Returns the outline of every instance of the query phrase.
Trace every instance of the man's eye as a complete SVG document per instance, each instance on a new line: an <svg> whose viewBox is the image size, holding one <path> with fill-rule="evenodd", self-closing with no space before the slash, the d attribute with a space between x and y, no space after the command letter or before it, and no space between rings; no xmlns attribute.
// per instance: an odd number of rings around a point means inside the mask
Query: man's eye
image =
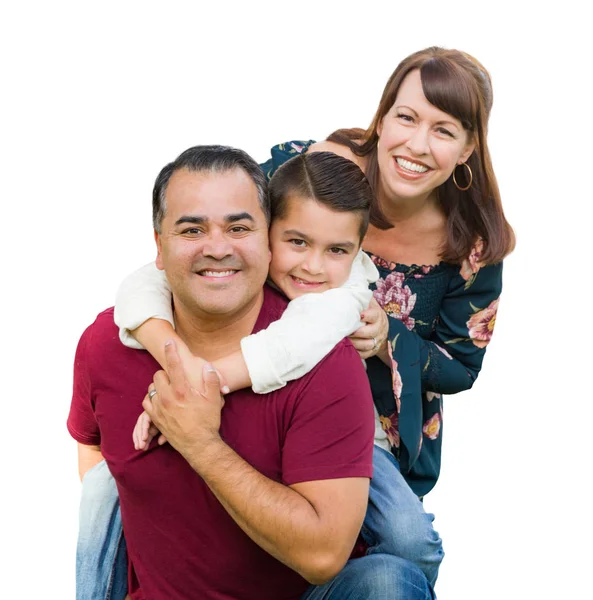
<svg viewBox="0 0 593 600"><path fill-rule="evenodd" d="M243 226L235 226L229 229L229 231L232 233L241 233L249 231L247 227Z"/></svg>
<svg viewBox="0 0 593 600"><path fill-rule="evenodd" d="M198 228L189 228L182 231L182 234L187 235L198 235L202 233L202 231Z"/></svg>

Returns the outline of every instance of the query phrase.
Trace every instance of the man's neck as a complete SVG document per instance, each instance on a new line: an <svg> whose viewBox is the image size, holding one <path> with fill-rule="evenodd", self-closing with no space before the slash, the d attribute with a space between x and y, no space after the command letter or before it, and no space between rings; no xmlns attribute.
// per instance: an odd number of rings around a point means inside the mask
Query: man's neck
<svg viewBox="0 0 593 600"><path fill-rule="evenodd" d="M264 289L247 305L234 313L222 315L198 314L174 300L176 329L178 334L187 345L192 353L208 361L214 361L226 356L240 349L240 340L251 334L260 312L264 298Z"/></svg>

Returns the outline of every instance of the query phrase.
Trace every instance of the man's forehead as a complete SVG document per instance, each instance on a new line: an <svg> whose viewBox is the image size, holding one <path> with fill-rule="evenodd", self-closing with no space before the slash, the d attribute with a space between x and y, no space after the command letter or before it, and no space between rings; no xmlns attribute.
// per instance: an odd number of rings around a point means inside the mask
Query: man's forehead
<svg viewBox="0 0 593 600"><path fill-rule="evenodd" d="M251 178L241 169L237 168L232 170L220 171L191 171L187 169L181 169L174 172L169 181L165 194L165 198L168 214L175 212L193 212L198 211L205 214L213 214L234 212L248 210L252 213L257 209L261 212L257 187Z"/></svg>

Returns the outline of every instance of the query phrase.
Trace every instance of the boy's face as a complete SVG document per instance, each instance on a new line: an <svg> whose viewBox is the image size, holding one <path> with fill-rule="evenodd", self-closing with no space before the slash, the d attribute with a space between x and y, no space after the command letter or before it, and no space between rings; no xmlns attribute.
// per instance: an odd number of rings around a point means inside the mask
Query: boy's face
<svg viewBox="0 0 593 600"><path fill-rule="evenodd" d="M270 229L270 243L272 254L269 272L269 276L272 280L290 300L306 293L319 292L339 287L348 279L354 259L360 247L360 229L361 215L353 212L340 212L332 210L312 199L291 195L287 200L287 210L285 216L274 220Z"/></svg>

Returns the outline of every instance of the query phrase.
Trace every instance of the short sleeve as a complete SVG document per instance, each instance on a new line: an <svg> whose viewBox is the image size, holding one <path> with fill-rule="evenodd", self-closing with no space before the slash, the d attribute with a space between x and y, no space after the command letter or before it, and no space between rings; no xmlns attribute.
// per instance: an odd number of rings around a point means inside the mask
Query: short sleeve
<svg viewBox="0 0 593 600"><path fill-rule="evenodd" d="M100 445L101 439L99 428L94 413L94 403L91 389L90 365L89 350L92 340L92 324L83 334L78 345L74 362L73 395L69 415L67 421L67 428L72 437L83 445Z"/></svg>
<svg viewBox="0 0 593 600"><path fill-rule="evenodd" d="M288 485L302 482L350 477L372 477L372 459L374 432L374 408L368 380L362 361L349 341L344 340L310 373L297 393L284 443L282 459L284 483Z"/></svg>
<svg viewBox="0 0 593 600"><path fill-rule="evenodd" d="M310 146L315 143L315 140L301 141L303 140L295 140L273 146L270 151L271 157L259 165L268 180L272 177L276 170L283 164L298 154L301 154L307 151Z"/></svg>

